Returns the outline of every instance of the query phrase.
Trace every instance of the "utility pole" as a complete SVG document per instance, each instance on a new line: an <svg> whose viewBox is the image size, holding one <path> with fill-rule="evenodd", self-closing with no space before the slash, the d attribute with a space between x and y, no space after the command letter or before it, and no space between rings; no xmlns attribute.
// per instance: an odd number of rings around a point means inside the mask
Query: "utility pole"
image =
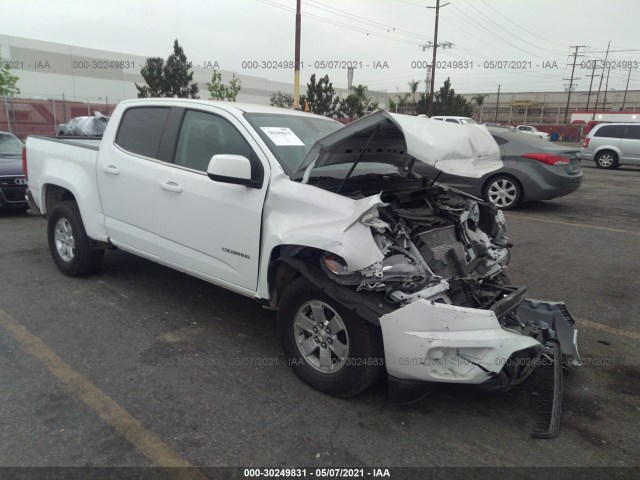
<svg viewBox="0 0 640 480"><path fill-rule="evenodd" d="M564 121L565 125L567 121L568 112L573 85L575 68L579 49L585 47L585 46L576 45L569 48L575 48L573 55L573 62L570 81L567 99L567 103L565 111Z"/></svg>
<svg viewBox="0 0 640 480"><path fill-rule="evenodd" d="M621 111L624 111L625 103L626 103L626 99L628 88L631 72L631 67L630 67L626 84L625 91L622 104Z"/></svg>
<svg viewBox="0 0 640 480"><path fill-rule="evenodd" d="M296 0L296 11L295 34L295 45L294 76L294 99L293 106L296 111L299 107L299 93L300 71L300 47L301 25L301 0Z"/></svg>
<svg viewBox="0 0 640 480"><path fill-rule="evenodd" d="M499 103L500 91L501 85L499 85L498 88L496 104L496 108L494 120L494 123L497 123L498 117L498 111Z"/></svg>
<svg viewBox="0 0 640 480"><path fill-rule="evenodd" d="M604 95L603 102L602 110L604 111L606 107L606 101L608 89L608 85L610 72L610 66L607 71L607 78L606 82Z"/></svg>
<svg viewBox="0 0 640 480"><path fill-rule="evenodd" d="M427 113L428 117L431 117L433 113L433 102L434 92L435 78L436 64L438 41L437 42L438 34L439 12L441 7L440 0L436 0L436 7L426 7L429 8L435 8L435 24L433 46L432 68L431 73L431 78L430 93L428 103L428 111ZM446 3L442 7L446 6L450 3Z"/></svg>
<svg viewBox="0 0 640 480"><path fill-rule="evenodd" d="M592 91L592 87L593 79L595 75L595 71L597 63L597 62L594 58L593 63L592 74L590 75L586 75L591 78L590 83L587 101L586 109L588 112L590 100L590 96Z"/></svg>
<svg viewBox="0 0 640 480"><path fill-rule="evenodd" d="M598 91L596 98L596 102L594 108L594 112L592 116L592 121L593 119L594 121L597 110L597 104L598 104L601 87L604 76L604 70L606 67L610 46L610 42L609 40L604 61L603 62L603 66L602 73L600 79Z"/></svg>

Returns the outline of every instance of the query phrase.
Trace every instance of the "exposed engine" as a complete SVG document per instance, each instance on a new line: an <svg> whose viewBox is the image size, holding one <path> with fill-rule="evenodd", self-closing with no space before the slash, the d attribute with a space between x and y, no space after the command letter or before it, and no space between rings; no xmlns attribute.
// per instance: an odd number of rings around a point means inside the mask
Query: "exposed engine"
<svg viewBox="0 0 640 480"><path fill-rule="evenodd" d="M355 272L349 271L341 258L330 253L322 258L321 267L329 277L339 284L352 286L359 290L384 292L387 303L402 305L421 299L475 308L489 308L513 290L505 287L503 268L509 257L509 246L503 213L491 205L460 194L446 187L432 185L409 191L405 190L381 195L386 203L367 213L359 222L371 227L375 241L385 258L365 269Z"/></svg>

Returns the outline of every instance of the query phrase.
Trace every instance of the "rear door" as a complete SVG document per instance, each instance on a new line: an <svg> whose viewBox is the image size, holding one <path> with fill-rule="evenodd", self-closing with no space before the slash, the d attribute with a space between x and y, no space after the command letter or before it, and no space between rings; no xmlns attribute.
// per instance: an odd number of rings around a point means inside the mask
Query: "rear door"
<svg viewBox="0 0 640 480"><path fill-rule="evenodd" d="M129 108L123 113L114 144L102 144L99 152L96 173L107 233L114 243L152 255L158 255L158 245L154 237L159 224L165 220L157 205L157 196L162 176L163 165L160 159L161 144L171 111L170 107L147 106Z"/></svg>
<svg viewBox="0 0 640 480"><path fill-rule="evenodd" d="M640 125L627 125L625 131L624 137L621 142L620 147L625 163L640 165Z"/></svg>

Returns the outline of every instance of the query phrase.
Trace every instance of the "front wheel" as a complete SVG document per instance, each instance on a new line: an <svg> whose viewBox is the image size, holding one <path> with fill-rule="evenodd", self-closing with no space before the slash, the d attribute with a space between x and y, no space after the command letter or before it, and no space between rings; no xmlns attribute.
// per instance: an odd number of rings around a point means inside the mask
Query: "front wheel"
<svg viewBox="0 0 640 480"><path fill-rule="evenodd" d="M65 274L71 276L79 276L94 272L99 269L104 255L104 250L94 248L86 233L77 204L73 201L64 201L54 207L48 219L48 242L51 255L58 268Z"/></svg>
<svg viewBox="0 0 640 480"><path fill-rule="evenodd" d="M500 209L507 210L517 207L521 201L522 195L522 189L519 184L514 178L504 175L503 175L492 178L485 187L485 195L487 199Z"/></svg>
<svg viewBox="0 0 640 480"><path fill-rule="evenodd" d="M278 315L278 330L285 354L293 370L300 379L316 389L338 397L352 397L368 388L378 381L384 372L384 361L381 334L380 330L344 307L312 284L303 277L299 277L286 290L281 300Z"/></svg>

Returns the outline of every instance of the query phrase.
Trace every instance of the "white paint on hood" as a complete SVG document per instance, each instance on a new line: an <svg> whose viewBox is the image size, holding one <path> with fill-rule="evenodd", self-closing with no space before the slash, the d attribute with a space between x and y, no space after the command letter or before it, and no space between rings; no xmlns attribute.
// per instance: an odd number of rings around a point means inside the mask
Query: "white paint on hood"
<svg viewBox="0 0 640 480"><path fill-rule="evenodd" d="M366 145L367 149L361 161L393 164L400 168L406 166L412 158L450 174L478 178L501 167L502 163L498 146L485 126L471 124L463 125L437 121L414 116L395 114L379 110L316 141L296 171L307 169L316 160L312 168L355 162Z"/></svg>

